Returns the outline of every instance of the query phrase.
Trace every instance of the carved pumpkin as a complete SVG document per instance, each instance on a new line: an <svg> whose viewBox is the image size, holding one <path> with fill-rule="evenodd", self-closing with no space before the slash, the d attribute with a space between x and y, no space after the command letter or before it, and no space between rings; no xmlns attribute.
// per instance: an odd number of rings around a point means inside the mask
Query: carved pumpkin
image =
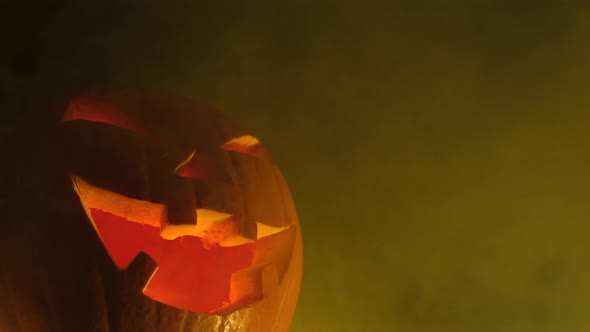
<svg viewBox="0 0 590 332"><path fill-rule="evenodd" d="M3 216L0 292L0 331L287 331L295 308L301 276L302 256L298 220L287 186L277 166L258 140L217 113L191 100L137 91L99 91L75 98L44 114L41 120L19 133L4 150L5 159L1 201Z"/></svg>

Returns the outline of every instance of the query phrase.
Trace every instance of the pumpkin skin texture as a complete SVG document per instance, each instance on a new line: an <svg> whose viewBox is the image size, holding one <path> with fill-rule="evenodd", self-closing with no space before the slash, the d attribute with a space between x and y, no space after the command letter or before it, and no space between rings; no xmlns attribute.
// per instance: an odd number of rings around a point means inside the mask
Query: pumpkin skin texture
<svg viewBox="0 0 590 332"><path fill-rule="evenodd" d="M2 149L3 156L0 207L3 215L0 244L0 331L287 331L295 310L302 274L302 244L297 216L286 182L267 151L249 134L218 113L189 99L142 91L94 91L53 106L16 132ZM121 248L146 234L142 231L126 234L114 243L102 227L100 213L125 218L161 234L154 242L167 244L184 240L178 249L154 250L147 246L134 248L123 264L119 257ZM230 258L237 252L250 252L240 264L228 267L230 259L219 260L206 256L217 250L227 252ZM199 261L184 250L188 242L197 244L206 259ZM161 278L157 292L149 290L155 268L172 279ZM164 208L156 224L141 216L154 207ZM191 293L191 275L205 275L196 286L203 298ZM174 271L165 274L166 266L176 266ZM213 216L227 215L218 223ZM118 227L108 234L121 234ZM176 291L178 296L167 296Z"/></svg>

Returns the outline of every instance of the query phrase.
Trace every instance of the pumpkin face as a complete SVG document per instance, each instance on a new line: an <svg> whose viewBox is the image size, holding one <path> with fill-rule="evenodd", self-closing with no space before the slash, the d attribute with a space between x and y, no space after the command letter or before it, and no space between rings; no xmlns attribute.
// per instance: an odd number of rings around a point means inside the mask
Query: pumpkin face
<svg viewBox="0 0 590 332"><path fill-rule="evenodd" d="M276 164L257 139L206 107L186 99L134 91L120 92L96 92L72 99L61 108L59 119L44 127L55 157L47 162L57 164L51 169L62 175L59 187L68 197L59 197L56 205L67 205L77 216L53 216L52 222L67 224L47 228L54 241L68 242L72 238L88 237L92 245L78 254L72 262L85 259L98 262L98 268L84 278L111 279L110 283L102 286L103 308L96 308L97 304L78 305L77 311L118 312L106 322L111 330L206 331L282 331L287 329L294 311L301 275L301 242L296 213L286 185ZM12 287L14 302L34 302L35 294L22 295ZM159 318L157 322L134 322L132 317L140 318L147 310ZM31 268L57 275L56 265ZM50 330L42 323L33 326L39 331ZM31 216L24 215L19 218L30 224ZM5 287L11 287L10 282L21 284L10 277ZM18 236L24 236L25 230L17 228ZM22 246L17 237L13 242L15 247ZM60 279L76 279L74 273ZM10 200L16 202L24 196L18 195ZM78 249L72 244L72 253Z"/></svg>

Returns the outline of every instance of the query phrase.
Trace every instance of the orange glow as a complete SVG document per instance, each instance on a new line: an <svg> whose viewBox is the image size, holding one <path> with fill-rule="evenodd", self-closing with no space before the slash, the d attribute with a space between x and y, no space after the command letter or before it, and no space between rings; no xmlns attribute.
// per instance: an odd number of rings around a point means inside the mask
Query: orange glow
<svg viewBox="0 0 590 332"><path fill-rule="evenodd" d="M216 180L231 183L230 177L226 174L214 163L212 158L202 153L197 154L193 151L188 157L175 168L174 172L180 176L194 179L211 180Z"/></svg>
<svg viewBox="0 0 590 332"><path fill-rule="evenodd" d="M259 223L257 241L248 240L237 233L231 215L216 211L197 208L198 225L168 225L166 221L166 209L164 205L133 199L93 186L76 175L71 178L76 191L96 231L112 259L120 269L125 269L140 252L145 252L159 265L143 289L144 293L153 299L185 310L226 315L261 299L267 290L276 288L287 269L296 234L294 227L273 227ZM163 230L161 225L167 225Z"/></svg>
<svg viewBox="0 0 590 332"><path fill-rule="evenodd" d="M140 125L137 121L119 110L116 105L85 98L79 98L71 101L61 120L64 121L74 121L79 120L103 123L130 130L140 134L147 135L147 130Z"/></svg>
<svg viewBox="0 0 590 332"><path fill-rule="evenodd" d="M266 150L262 145L258 139L250 135L244 135L239 137L232 139L224 144L223 143L222 148L228 151L233 151L254 156L262 158L269 158L269 154Z"/></svg>

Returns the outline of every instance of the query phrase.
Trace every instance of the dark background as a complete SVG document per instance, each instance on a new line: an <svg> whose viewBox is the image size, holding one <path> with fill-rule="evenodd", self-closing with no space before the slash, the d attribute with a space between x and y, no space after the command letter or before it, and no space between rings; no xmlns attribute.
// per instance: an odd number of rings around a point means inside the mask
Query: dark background
<svg viewBox="0 0 590 332"><path fill-rule="evenodd" d="M44 1L0 0L0 108L2 137L29 113L39 111L45 99L99 86L148 87L194 97L219 108L257 135L268 147L286 174L299 209L305 245L305 273L300 301L292 331L557 331L589 331L588 308L590 304L589 225L590 107L590 10L579 1L335 1L325 0L289 1Z"/></svg>

